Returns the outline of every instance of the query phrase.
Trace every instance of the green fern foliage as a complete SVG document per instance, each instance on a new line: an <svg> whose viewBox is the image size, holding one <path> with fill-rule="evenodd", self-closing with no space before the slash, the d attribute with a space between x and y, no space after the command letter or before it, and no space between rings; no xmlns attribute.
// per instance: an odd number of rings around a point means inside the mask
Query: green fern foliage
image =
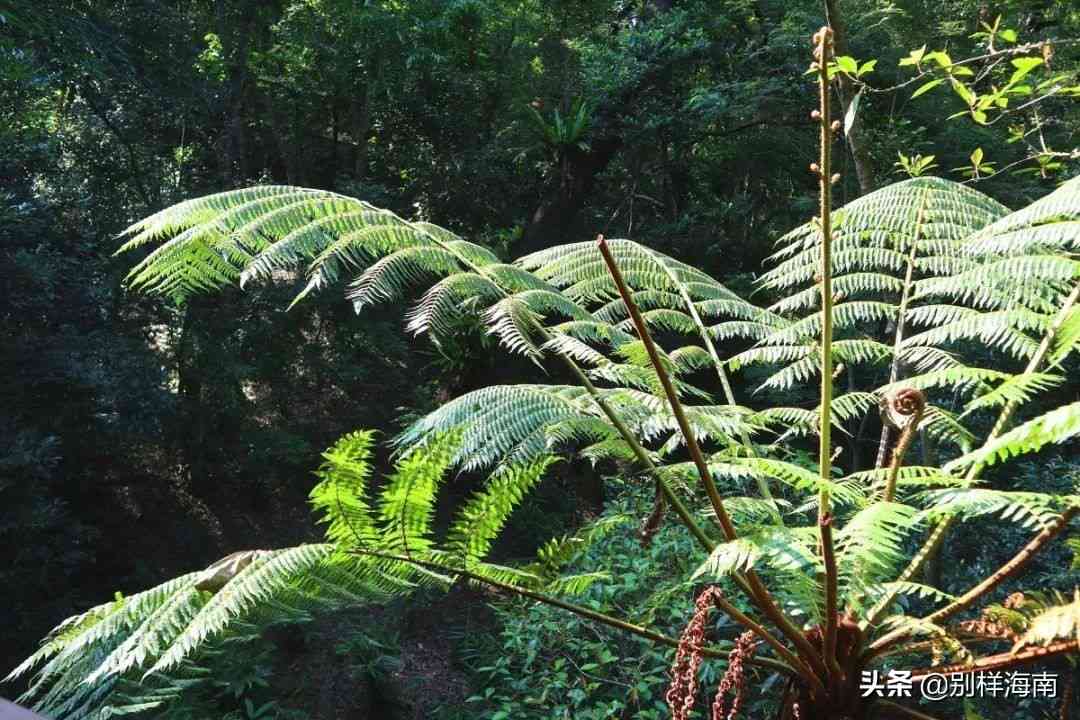
<svg viewBox="0 0 1080 720"><path fill-rule="evenodd" d="M131 226L121 252L146 253L128 275L132 288L179 298L233 284L306 276L300 296L339 285L356 310L420 297L403 315L408 331L440 340L478 322L507 350L537 362L560 357L579 384L521 383L484 387L451 400L413 423L394 439L395 468L383 482L372 482L373 433L348 433L324 453L309 500L326 528L327 544L239 552L208 568L90 610L61 624L13 675L33 677L26 699L56 717L94 718L155 708L167 702L201 653L211 652L240 626L332 606L365 604L462 579L545 597L576 594L605 579L602 572L563 573L566 565L604 533L627 532L635 517L609 517L542 546L535 561L507 567L487 560L501 532L558 459L574 453L636 482L646 474L706 528L692 578L720 582L755 574L775 583L779 606L807 624L824 620L822 529L810 519L829 498L840 607L855 613L868 633L931 636L962 657L967 650L936 622L903 613L876 623L901 594L925 603L955 602L951 595L914 581L905 568L913 540L938 521L993 516L1039 532L1080 504L1077 496L1045 493L1042 488L998 489L977 480L982 467L1080 435L1080 403L1060 405L1008 431L1013 410L1046 397L1062 384L1071 352L1080 346L1080 315L1074 308L1080 280L1080 178L1016 213L969 186L921 176L868 194L835 211L832 256L835 383L828 414L837 434L854 433L897 389L920 389L928 398L917 429L926 459L939 451L948 462L915 465L899 456L886 467L811 470L799 443L820 432L821 408L803 390L821 375L820 225L814 220L781 237L758 291L776 301L761 308L694 267L627 239L606 241L647 327L661 342L653 358L595 243L572 243L509 261L430 222L411 222L352 197L281 185L233 191L181 203ZM1076 605L1060 602L1030 619L1022 644L1045 644L1077 633ZM487 475L441 533L434 519L441 488L457 474ZM715 483L738 534L718 543L712 523L722 513L698 491ZM739 405L729 374L763 370L757 393ZM702 449L690 463L683 419ZM674 401L663 391L658 368L672 380ZM989 439L979 446L982 429L997 419Z"/></svg>

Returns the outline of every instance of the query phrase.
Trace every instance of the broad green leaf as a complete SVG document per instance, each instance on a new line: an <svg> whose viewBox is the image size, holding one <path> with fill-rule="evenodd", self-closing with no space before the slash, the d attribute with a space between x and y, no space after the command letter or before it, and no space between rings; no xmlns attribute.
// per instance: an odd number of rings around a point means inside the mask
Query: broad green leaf
<svg viewBox="0 0 1080 720"><path fill-rule="evenodd" d="M912 99L916 98L938 86L944 82L944 78L939 78L930 81L920 86L912 95Z"/></svg>
<svg viewBox="0 0 1080 720"><path fill-rule="evenodd" d="M1010 78L1009 84L1015 84L1036 68L1043 64L1042 58L1038 57L1022 57L1011 60L1011 64L1017 69Z"/></svg>

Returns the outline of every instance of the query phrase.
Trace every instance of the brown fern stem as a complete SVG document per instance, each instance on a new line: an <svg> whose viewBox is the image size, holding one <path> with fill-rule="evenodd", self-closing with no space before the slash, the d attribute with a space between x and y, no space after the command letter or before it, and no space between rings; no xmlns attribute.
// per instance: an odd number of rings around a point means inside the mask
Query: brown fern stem
<svg viewBox="0 0 1080 720"><path fill-rule="evenodd" d="M830 671L830 687L839 687L844 684L843 671L838 662L836 649L838 626L838 591L837 582L838 574L832 530L833 517L830 513L820 521L821 546L825 571L825 612L826 622L823 638L823 654Z"/></svg>
<svg viewBox="0 0 1080 720"><path fill-rule="evenodd" d="M1012 558L991 575L949 604L926 617L926 621L936 624L969 607L982 597L1022 570L1043 547L1059 535L1078 512L1078 508L1073 507L1068 509L1056 520L1037 535ZM910 637L911 631L907 629L899 629L881 637L869 646L865 659L866 662L879 655L885 650Z"/></svg>
<svg viewBox="0 0 1080 720"><path fill-rule="evenodd" d="M973 673L1011 668L1020 665L1040 661L1059 655L1080 650L1080 641L1068 640L1044 646L1034 646L1018 652L1005 652L977 659L970 664L957 664L945 666L923 668L912 671L912 679L916 680L934 674L947 675Z"/></svg>
<svg viewBox="0 0 1080 720"><path fill-rule="evenodd" d="M821 28L815 36L816 48L814 53L819 73L819 108L816 115L819 125L819 164L816 169L819 179L821 240L820 276L821 298L821 376L819 434L819 472L822 482L819 498L818 521L822 556L825 560L824 588L827 612L826 625L823 640L823 660L833 681L842 675L836 655L837 630L836 597L838 580L831 528L832 520L828 485L831 480L832 455L831 444L831 405L833 394L833 371L832 354L833 324L832 267L831 188L834 181L831 171L831 148L834 129L831 117L829 64L832 56L832 29L826 26Z"/></svg>
<svg viewBox="0 0 1080 720"><path fill-rule="evenodd" d="M1059 518L1045 528L1028 543L1011 559L983 581L959 597L955 601L926 617L929 622L937 624L970 606L980 598L1016 574L1046 545L1063 532L1073 517L1077 516L1078 508L1072 507L1065 510Z"/></svg>
<svg viewBox="0 0 1080 720"><path fill-rule="evenodd" d="M825 692L825 688L822 682L806 664L795 655L761 625L740 611L728 601L717 591L712 595L712 600L716 606L734 621L752 631L775 651L778 657L788 665L796 669L803 680L823 696Z"/></svg>
<svg viewBox="0 0 1080 720"><path fill-rule="evenodd" d="M631 316L639 337L642 341L664 391L706 492L725 538L730 541L737 537L735 529L714 481L673 383L665 367L650 333L625 281L615 259L602 235L597 237L597 244L617 288Z"/></svg>
<svg viewBox="0 0 1080 720"><path fill-rule="evenodd" d="M722 531L728 542L738 537L735 528L728 514L692 427L641 313L620 271L618 264L601 234L597 239L597 245L642 341L669 403ZM813 667L823 678L826 674L825 666L802 631L788 619L754 571L750 570L744 575L749 597L786 637L799 649L801 657Z"/></svg>

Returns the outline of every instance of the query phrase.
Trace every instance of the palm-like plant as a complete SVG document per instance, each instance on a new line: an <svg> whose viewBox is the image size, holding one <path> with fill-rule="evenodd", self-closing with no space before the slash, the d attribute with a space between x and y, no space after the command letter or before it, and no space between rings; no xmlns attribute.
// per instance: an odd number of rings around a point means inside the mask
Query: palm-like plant
<svg viewBox="0 0 1080 720"><path fill-rule="evenodd" d="M102 605L62 623L13 675L34 673L29 695L42 711L69 718L100 717L159 706L181 690L192 665L237 623L260 622L327 605L367 602L461 579L532 598L677 649L669 701L675 717L685 717L697 699L697 668L705 657L730 662L713 711L733 692L737 709L744 663L788 680L777 701L785 718L931 717L918 710L858 692L860 676L897 653L933 653L940 663L913 672L967 673L1045 659L1078 650L1077 601L1013 606L1015 622L1008 634L990 622L954 621L984 600L1065 529L1080 506L1080 496L998 489L980 479L985 466L1080 434L1080 403L1062 405L1008 430L1021 407L1063 381L1058 368L1080 344L1079 179L1017 213L955 183L925 176L882 189L834 213L831 206L830 31L816 36L820 97L820 216L784 237L762 287L785 296L767 309L756 306L693 267L625 239L565 245L509 263L437 226L414 222L336 193L288 187L257 187L183 202L131 226L123 252L159 243L131 272L132 287L176 297L306 269L308 283L297 299L342 282L357 311L428 285L407 319L410 330L438 339L454 331L463 312L478 317L509 351L565 365L575 384L499 385L466 394L419 420L397 438L398 467L375 499L369 491L371 433L351 433L327 451L311 501L327 522L326 544L241 553L145 592ZM503 567L485 559L510 515L558 457L572 452L595 461L612 458L656 485L658 501L640 531L646 542L669 507L704 554L694 578L706 586L682 639L574 603L572 599L604 574L566 575L563 570L592 538L621 529L629 518L614 517L544 546L529 566ZM990 513L1029 526L1034 536L1009 562L957 597L915 580L955 520ZM731 374L750 364L776 365L764 386L781 390L820 380L817 407L745 408L736 397ZM878 463L836 475L833 430L879 406L886 430ZM440 484L453 468L489 472L486 485L464 504L444 538L434 536L431 519ZM956 446L944 466L904 464L919 432ZM816 435L819 466L812 471L782 455L780 440ZM744 633L734 642L706 641L710 609L725 613ZM715 374L724 398L719 403L690 380L703 369ZM835 380L845 368L868 387L834 395ZM973 342L996 356L993 369L968 362ZM926 615L906 614L902 594L938 606ZM742 340L752 345L724 360L718 345ZM990 416L993 425L980 444L972 423ZM973 644L1008 643L998 652L976 654ZM928 536L914 556L904 549L925 530Z"/></svg>

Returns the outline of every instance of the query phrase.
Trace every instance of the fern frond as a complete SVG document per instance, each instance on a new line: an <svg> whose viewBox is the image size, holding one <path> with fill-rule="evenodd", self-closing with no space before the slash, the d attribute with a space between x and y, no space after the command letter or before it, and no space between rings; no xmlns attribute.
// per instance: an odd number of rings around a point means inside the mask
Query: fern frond
<svg viewBox="0 0 1080 720"><path fill-rule="evenodd" d="M967 404L961 418L981 409L1001 407L1009 403L1026 403L1038 394L1045 392L1061 384L1065 380L1062 376L1043 373L1022 373L1007 379L991 391L977 397Z"/></svg>
<svg viewBox="0 0 1080 720"><path fill-rule="evenodd" d="M371 472L371 455L375 434L371 431L357 431L343 436L329 449L323 453L324 462L314 475L321 481L310 491L309 498L314 510L323 512L322 522L327 524L326 534L328 539L342 547L371 544L377 539L371 510L364 497L366 484Z"/></svg>
<svg viewBox="0 0 1080 720"><path fill-rule="evenodd" d="M989 225L973 236L967 243L967 251L974 255L995 255L1024 254L1045 249L1074 252L1080 248L1080 182L1076 177L1063 184L1053 192L1022 209L1006 216Z"/></svg>
<svg viewBox="0 0 1080 720"><path fill-rule="evenodd" d="M976 451L968 453L944 466L947 473L975 465L991 465L998 461L1019 455L1037 451L1046 445L1063 443L1080 434L1080 402L1076 402L1055 409L1038 417L1028 421L987 443Z"/></svg>
<svg viewBox="0 0 1080 720"><path fill-rule="evenodd" d="M413 448L399 460L387 486L380 496L379 517L383 524L380 536L380 549L391 553L409 555L415 552L422 554L433 546L429 535L437 491L458 449L458 433L450 432L434 436L421 446Z"/></svg>
<svg viewBox="0 0 1080 720"><path fill-rule="evenodd" d="M474 495L459 512L457 520L448 532L446 547L467 560L478 560L486 555L492 542L525 496L538 482L554 460L550 457L545 457L526 466L507 468L489 478L486 487Z"/></svg>
<svg viewBox="0 0 1080 720"><path fill-rule="evenodd" d="M1019 523L1030 529L1046 527L1060 517L1057 508L1060 504L1061 497L1042 493L1018 491L1004 491L985 488L948 488L926 491L920 496L931 505L920 515L933 521L945 516L972 517L997 513L1001 519Z"/></svg>
<svg viewBox="0 0 1080 720"><path fill-rule="evenodd" d="M870 585L878 583L887 577L894 577L898 567L906 558L904 551L904 541L907 535L919 527L916 508L893 502L876 502L859 511L836 532L836 539L838 570L841 586L851 593L861 593Z"/></svg>
<svg viewBox="0 0 1080 720"><path fill-rule="evenodd" d="M745 572L755 567L759 560L765 559L771 568L783 572L796 572L815 575L820 571L820 561L814 553L814 528L796 528L766 527L747 533L732 541L717 545L706 560L696 569L692 576L694 580L704 577L714 580L736 573Z"/></svg>

